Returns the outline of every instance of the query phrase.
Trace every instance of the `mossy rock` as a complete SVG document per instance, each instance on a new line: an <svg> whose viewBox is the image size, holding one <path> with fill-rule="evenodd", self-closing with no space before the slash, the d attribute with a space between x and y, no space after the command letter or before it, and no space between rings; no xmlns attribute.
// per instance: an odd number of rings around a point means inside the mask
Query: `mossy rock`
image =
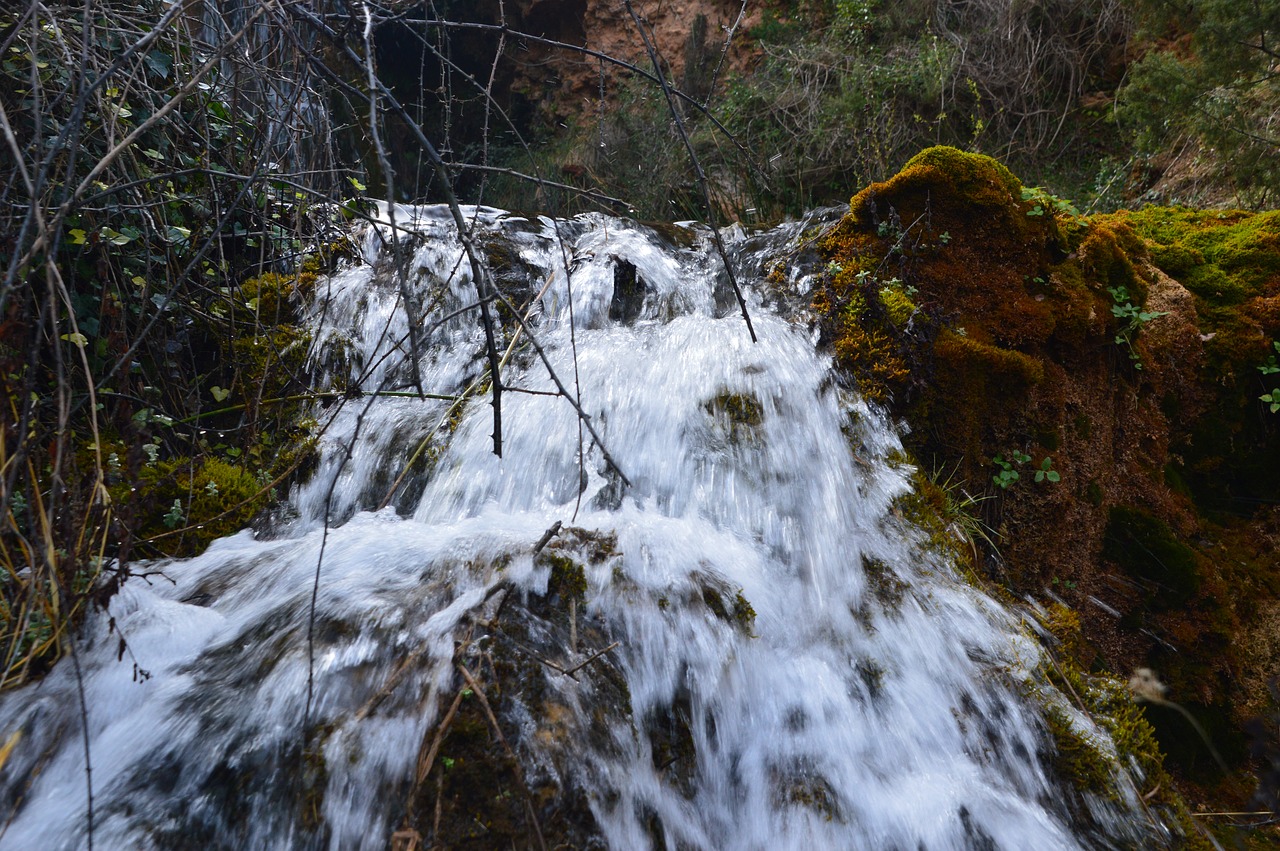
<svg viewBox="0 0 1280 851"><path fill-rule="evenodd" d="M307 332L295 326L282 325L257 334L232 341L230 346L231 354L235 359L237 375L233 388L238 398L252 405L255 401L281 397L305 390L305 386L299 379L303 377L307 354L311 339Z"/></svg>
<svg viewBox="0 0 1280 851"><path fill-rule="evenodd" d="M1021 199L1021 183L1002 165L991 158L937 146L921 152L888 181L872 184L851 199L850 214L822 242L823 251L848 275L873 267L918 289L915 303L935 304L974 334L1008 346L1044 340L1052 331L1054 312L1023 285L1044 271L1062 237L1054 216L1028 217L1033 205ZM836 280L837 287L848 290L848 283Z"/></svg>
<svg viewBox="0 0 1280 851"><path fill-rule="evenodd" d="M349 239L343 238L320 248L306 257L290 272L265 272L245 279L238 288L239 305L232 305L237 309L246 308L252 312L258 324L265 325L296 324L300 317L299 309L304 301L312 295L320 276L337 268L338 262L352 253L353 247Z"/></svg>
<svg viewBox="0 0 1280 851"><path fill-rule="evenodd" d="M747 635L751 635L757 613L740 590L730 597L715 585L708 583L702 586L702 600L718 619L733 625Z"/></svg>
<svg viewBox="0 0 1280 851"><path fill-rule="evenodd" d="M715 397L703 403L703 409L713 418L715 430L728 440L730 445L737 445L758 443L761 436L761 427L764 421L764 407L758 397L751 393L740 393L722 390Z"/></svg>
<svg viewBox="0 0 1280 851"><path fill-rule="evenodd" d="M1118 505L1110 510L1103 542L1102 556L1114 562L1131 575L1147 581L1155 587L1151 595L1151 605L1166 608L1183 605L1195 595L1201 585L1196 552L1179 540L1167 524L1144 509Z"/></svg>
<svg viewBox="0 0 1280 851"><path fill-rule="evenodd" d="M1021 201L1022 183L1009 169L995 159L979 154L964 152L949 146L935 146L922 151L909 160L901 171L904 175L920 170L929 169L944 174L959 194L976 204L995 207L1004 207Z"/></svg>
<svg viewBox="0 0 1280 851"><path fill-rule="evenodd" d="M251 311L262 325L292 324L298 322L300 302L314 291L317 277L316 272L304 272L300 270L291 274L269 272L247 279L240 285L239 296L243 307Z"/></svg>
<svg viewBox="0 0 1280 851"><path fill-rule="evenodd" d="M213 540L230 535L247 527L256 515L270 503L271 495L257 476L245 468L214 457L206 457L197 461L187 458L159 462L142 470L140 475L147 494L139 506L144 515L139 525L140 536L155 538L154 544L166 555L187 556L201 553ZM181 529L180 535L170 534Z"/></svg>
<svg viewBox="0 0 1280 851"><path fill-rule="evenodd" d="M763 407L756 395L743 393L734 393L726 390L718 393L715 397L704 404L704 409L711 415L724 414L732 424L749 427L758 427L763 421Z"/></svg>
<svg viewBox="0 0 1280 851"><path fill-rule="evenodd" d="M545 550L538 560L550 567L547 589L548 598L553 602L558 601L565 605L571 602L584 602L588 583L583 566L565 554L552 550Z"/></svg>
<svg viewBox="0 0 1280 851"><path fill-rule="evenodd" d="M1238 211L1194 210L1177 207L1149 207L1139 211L1127 211L1110 216L1108 220L1124 222L1150 244L1152 260L1166 273L1178 280L1207 304L1218 306L1239 305L1280 285L1280 211L1253 213Z"/></svg>

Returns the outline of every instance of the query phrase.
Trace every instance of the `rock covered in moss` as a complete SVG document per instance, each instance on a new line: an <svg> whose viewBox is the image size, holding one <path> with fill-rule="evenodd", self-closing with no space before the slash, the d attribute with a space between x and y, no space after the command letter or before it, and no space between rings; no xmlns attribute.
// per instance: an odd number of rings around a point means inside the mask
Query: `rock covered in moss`
<svg viewBox="0 0 1280 851"><path fill-rule="evenodd" d="M897 175L857 192L846 216L818 241L825 265L813 302L842 376L908 422L907 448L930 469L952 471L989 536L986 559L974 559L1018 595L1053 593L1075 608L1089 660L1123 675L1138 667L1153 667L1207 727L1214 727L1229 758L1248 713L1270 705L1265 681L1280 674L1272 643L1246 640L1277 605L1277 537L1266 532L1265 506L1280 500L1280 421L1257 396L1280 387L1280 373L1267 371L1280 337L1280 215L1162 208L1085 217L1042 190L1027 188L994 159L935 147L910 160ZM1179 750L1176 723L1156 724L1178 774L1222 787L1221 800L1244 805L1246 782L1194 773L1195 748ZM1018 481L996 486L997 457L1022 470ZM1059 473L1057 481L1032 475L1047 468Z"/></svg>

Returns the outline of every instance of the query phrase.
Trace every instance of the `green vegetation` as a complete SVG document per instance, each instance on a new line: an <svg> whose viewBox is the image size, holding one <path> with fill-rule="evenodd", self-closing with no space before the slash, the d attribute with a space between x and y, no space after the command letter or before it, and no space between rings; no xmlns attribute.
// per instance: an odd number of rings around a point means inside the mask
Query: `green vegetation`
<svg viewBox="0 0 1280 851"><path fill-rule="evenodd" d="M1002 490L1007 490L1015 483L1020 480L1021 475L1017 468L1031 461L1031 456L1018 450L1012 450L1007 460L1003 454L998 454L992 459L992 463L998 468L997 473L992 476L993 483ZM1052 469L1053 462L1051 457L1046 456L1034 471L1033 480L1038 483L1047 481L1051 483L1058 483L1061 479L1060 473Z"/></svg>
<svg viewBox="0 0 1280 851"><path fill-rule="evenodd" d="M1111 308L1112 315L1118 318L1121 323L1119 332L1115 337L1116 344L1125 346L1131 361L1135 369L1142 370L1142 363L1134 344L1136 338L1142 327L1154 319L1167 314L1163 312L1142 310L1133 304L1127 287L1122 285L1107 288L1115 302Z"/></svg>
<svg viewBox="0 0 1280 851"><path fill-rule="evenodd" d="M303 92L257 63L264 55L246 27L229 32L223 45L204 43L178 5L146 2L39 6L0 13L0 127L7 139L0 251L0 465L3 469L0 527L0 684L8 685L40 671L66 648L67 627L84 609L106 571L105 594L128 577L130 559L197 552L215 537L245 526L308 455L300 404L281 402L310 389L302 368L310 340L296 325L296 300L335 260L342 247L304 257L304 247L319 244L328 221L316 202L342 199L325 191L337 185L336 173L313 169L308 151L320 156L323 140L305 129ZM249 13L250 23L268 13L264 6ZM268 100L278 121L266 121Z"/></svg>
<svg viewBox="0 0 1280 851"><path fill-rule="evenodd" d="M748 220L768 219L844 200L852 189L883 178L920 149L939 144L997 156L1039 185L1024 190L1031 217L1054 213L1085 211L1108 210L1141 200L1266 206L1280 185L1274 118L1280 99L1272 67L1280 20L1268 4L1239 4L1231 0L1028 0L974 0L965 4L871 0L771 0L754 26L735 32L736 50L755 57L747 70L720 74L713 89L704 70L719 65L721 45L700 17L691 22L683 58L690 68L679 80L731 135L696 108L681 113L719 211ZM565 122L565 129L541 136L532 155L515 145L500 150L510 166L553 175L624 200L643 218L705 217L696 176L666 102L650 83L601 72L599 100ZM590 202L550 186L519 187L509 180L489 185L515 206L577 211Z"/></svg>
<svg viewBox="0 0 1280 851"><path fill-rule="evenodd" d="M1008 461L1000 454L996 455L991 462L998 468L998 472L992 477L993 482L999 487L1006 490L1020 479L1020 473L1014 468L1030 461L1032 457L1014 449L1009 455Z"/></svg>
<svg viewBox="0 0 1280 851"><path fill-rule="evenodd" d="M1173 151L1190 140L1199 148L1204 169L1236 191L1238 202L1258 206L1273 205L1280 189L1280 136L1274 123L1280 98L1275 72L1275 46L1280 38L1280 10L1272 3L1240 3L1233 0L1188 0L1178 3L1138 0L1141 39L1152 47L1130 70L1130 81L1119 91L1120 121L1133 129L1136 150L1153 170L1170 167ZM1189 204L1208 194L1188 185L1186 194L1166 199Z"/></svg>

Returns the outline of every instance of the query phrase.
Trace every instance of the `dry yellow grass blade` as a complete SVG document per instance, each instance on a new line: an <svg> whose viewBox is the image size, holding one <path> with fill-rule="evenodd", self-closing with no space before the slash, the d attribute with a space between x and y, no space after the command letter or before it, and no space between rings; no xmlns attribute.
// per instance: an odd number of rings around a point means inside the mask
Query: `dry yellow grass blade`
<svg viewBox="0 0 1280 851"><path fill-rule="evenodd" d="M0 748L0 770L2 770L12 752L22 737L21 731L14 731Z"/></svg>

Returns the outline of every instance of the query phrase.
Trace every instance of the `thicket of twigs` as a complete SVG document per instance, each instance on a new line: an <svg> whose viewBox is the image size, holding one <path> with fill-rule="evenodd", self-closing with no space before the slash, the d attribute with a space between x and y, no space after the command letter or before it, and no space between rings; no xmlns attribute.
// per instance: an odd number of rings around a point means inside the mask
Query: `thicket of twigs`
<svg viewBox="0 0 1280 851"><path fill-rule="evenodd" d="M189 550L188 520L200 499L212 505L220 485L229 516L242 522L268 494L270 459L244 455L267 429L271 407L249 396L232 348L254 362L259 391L297 386L285 325L288 299L244 289L258 271L293 269L303 247L316 241L319 204L342 200L343 175L332 154L334 133L312 68L305 58L315 47L315 33L292 24L280 5L262 1L223 17L214 3L30 3L0 16L0 277L0 567L0 686L24 680L69 648L68 629L96 591L108 594L132 558ZM268 280L287 293L291 282Z"/></svg>

